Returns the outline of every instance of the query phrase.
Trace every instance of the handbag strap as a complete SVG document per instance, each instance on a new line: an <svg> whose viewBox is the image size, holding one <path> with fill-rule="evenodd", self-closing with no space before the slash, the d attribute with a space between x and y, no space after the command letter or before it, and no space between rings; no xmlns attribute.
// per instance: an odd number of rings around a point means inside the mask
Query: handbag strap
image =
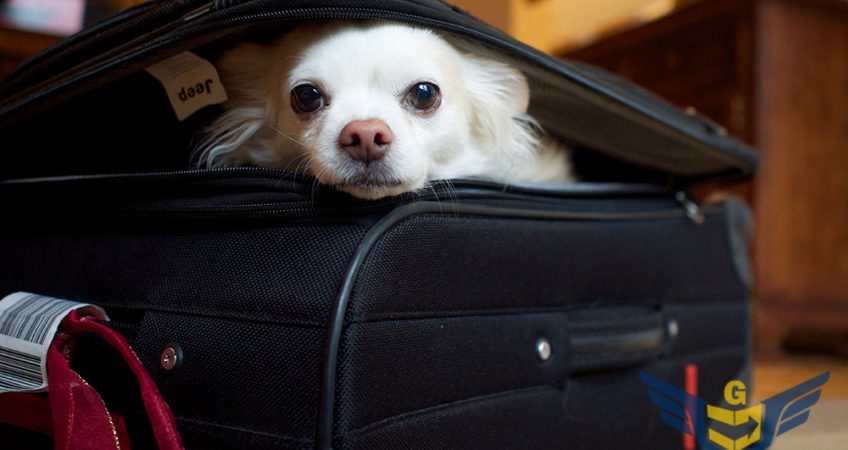
<svg viewBox="0 0 848 450"><path fill-rule="evenodd" d="M78 311L72 311L64 320L49 349L47 360L50 403L56 449L74 449L83 448L95 450L117 449L124 450L128 448L125 430L121 422L110 413L98 392L70 367L70 359L73 352L74 336L84 333L97 335L120 355L137 380L144 407L150 422L159 450L181 450L183 447L173 414L161 396L154 382L126 341L119 333L89 317L82 316Z"/></svg>

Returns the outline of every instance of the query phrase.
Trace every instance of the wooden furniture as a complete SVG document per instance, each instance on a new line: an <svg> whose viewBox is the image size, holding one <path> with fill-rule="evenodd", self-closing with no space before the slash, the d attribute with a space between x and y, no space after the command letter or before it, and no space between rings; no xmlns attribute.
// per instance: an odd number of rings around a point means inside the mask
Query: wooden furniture
<svg viewBox="0 0 848 450"><path fill-rule="evenodd" d="M460 6L479 18L506 31L515 38L544 51L549 52L569 46L573 47L594 39L613 30L653 20L692 0L448 0L449 2Z"/></svg>
<svg viewBox="0 0 848 450"><path fill-rule="evenodd" d="M817 329L825 336L848 332L848 2L833 0L705 0L690 5L655 22L616 35L581 49L560 54L610 69L642 85L681 106L695 108L761 150L761 166L751 192L742 192L753 201L757 223L754 257L757 285L755 299L755 336L759 351L776 350L793 329Z"/></svg>
<svg viewBox="0 0 848 450"><path fill-rule="evenodd" d="M657 21L610 37L583 48L569 52L561 56L594 64L623 76L681 106L692 107L726 127L732 133L749 142L754 140L751 106L755 76L753 70L753 12L743 0L699 2Z"/></svg>

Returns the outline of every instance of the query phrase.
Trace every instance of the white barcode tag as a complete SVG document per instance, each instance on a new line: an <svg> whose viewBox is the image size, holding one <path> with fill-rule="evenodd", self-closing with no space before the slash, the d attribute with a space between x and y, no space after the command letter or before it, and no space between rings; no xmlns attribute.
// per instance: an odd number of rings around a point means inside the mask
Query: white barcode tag
<svg viewBox="0 0 848 450"><path fill-rule="evenodd" d="M7 296L0 301L0 393L7 392L42 391L47 387L46 358L49 346L62 320L73 310L84 309L84 313L102 319L108 319L104 311L96 306L29 293L17 292Z"/></svg>
<svg viewBox="0 0 848 450"><path fill-rule="evenodd" d="M216 69L209 61L189 52L183 52L147 68L148 72L160 81L166 91L171 104L180 122L205 106L222 103L228 99Z"/></svg>

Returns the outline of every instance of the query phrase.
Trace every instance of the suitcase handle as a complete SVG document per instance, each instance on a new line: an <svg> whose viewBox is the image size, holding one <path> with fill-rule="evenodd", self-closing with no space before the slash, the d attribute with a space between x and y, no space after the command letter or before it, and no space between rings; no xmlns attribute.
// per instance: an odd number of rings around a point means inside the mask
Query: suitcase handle
<svg viewBox="0 0 848 450"><path fill-rule="evenodd" d="M576 373L609 370L645 364L659 359L669 348L676 335L676 321L666 320L659 310L651 308L616 307L614 308L596 308L573 311L568 314L570 358L570 373Z"/></svg>

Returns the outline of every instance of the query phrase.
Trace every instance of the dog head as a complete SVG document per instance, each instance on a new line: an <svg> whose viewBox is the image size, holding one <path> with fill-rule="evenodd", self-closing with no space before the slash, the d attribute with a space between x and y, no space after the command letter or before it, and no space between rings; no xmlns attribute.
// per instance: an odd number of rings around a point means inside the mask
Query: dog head
<svg viewBox="0 0 848 450"><path fill-rule="evenodd" d="M511 160L529 156L537 142L537 134L525 113L528 101L528 84L520 72L503 63L461 52L432 31L398 24L362 22L337 22L301 26L270 45L246 44L224 53L219 64L230 98L223 114L209 127L200 147L200 161L208 166L248 163L297 170L306 168L321 182L362 198L372 199L422 189L430 180L465 177L507 178Z"/></svg>

